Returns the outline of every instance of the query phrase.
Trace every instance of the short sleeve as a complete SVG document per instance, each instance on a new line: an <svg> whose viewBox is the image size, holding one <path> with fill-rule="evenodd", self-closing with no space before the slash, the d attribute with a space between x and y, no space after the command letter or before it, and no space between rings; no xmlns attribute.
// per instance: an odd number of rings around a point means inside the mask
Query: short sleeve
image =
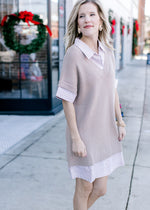
<svg viewBox="0 0 150 210"><path fill-rule="evenodd" d="M61 71L60 79L58 85L58 87L60 87L69 91L76 95L77 95L77 85L78 81L77 77L77 58L75 53L74 52L74 48L72 47L70 47L67 51L64 58L63 63L63 65Z"/></svg>
<svg viewBox="0 0 150 210"><path fill-rule="evenodd" d="M56 94L56 97L61 100L63 99L69 102L73 103L76 97L77 96L73 93L63 88L60 87L59 86Z"/></svg>

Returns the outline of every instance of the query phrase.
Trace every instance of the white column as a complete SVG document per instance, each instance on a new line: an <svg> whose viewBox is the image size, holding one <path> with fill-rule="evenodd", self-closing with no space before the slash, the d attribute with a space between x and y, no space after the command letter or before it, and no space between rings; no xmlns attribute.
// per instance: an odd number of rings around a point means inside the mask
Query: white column
<svg viewBox="0 0 150 210"><path fill-rule="evenodd" d="M66 24L67 24L69 17L71 11L73 7L73 0L66 0Z"/></svg>

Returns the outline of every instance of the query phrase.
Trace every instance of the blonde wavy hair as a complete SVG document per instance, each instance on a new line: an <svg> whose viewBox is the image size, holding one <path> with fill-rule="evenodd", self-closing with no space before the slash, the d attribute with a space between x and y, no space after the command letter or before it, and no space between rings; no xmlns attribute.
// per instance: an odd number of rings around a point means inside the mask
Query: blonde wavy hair
<svg viewBox="0 0 150 210"><path fill-rule="evenodd" d="M101 4L99 0L78 0L74 6L71 12L68 22L67 26L67 30L64 38L65 44L65 46L66 52L68 48L74 44L75 40L76 36L77 37L81 38L82 36L82 35L78 33L78 14L80 6L86 3L90 2L96 5L98 10L98 13L100 17L103 22L103 30L101 31L99 31L98 39L108 47L108 48L113 49L112 45L109 43L112 42L110 35L111 28L107 18L105 14Z"/></svg>

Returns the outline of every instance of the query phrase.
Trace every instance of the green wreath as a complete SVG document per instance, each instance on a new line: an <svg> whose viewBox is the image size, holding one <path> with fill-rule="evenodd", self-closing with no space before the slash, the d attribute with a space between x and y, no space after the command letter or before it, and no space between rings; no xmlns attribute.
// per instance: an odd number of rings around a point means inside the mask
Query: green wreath
<svg viewBox="0 0 150 210"><path fill-rule="evenodd" d="M3 27L3 33L4 39L6 46L13 50L22 54L22 53L29 54L36 52L41 48L45 41L46 37L46 28L50 30L48 31L51 33L50 29L48 27L48 26L43 25L43 21L37 14L33 14L30 12L25 11L23 12L17 13L9 15L4 17L1 23L1 24ZM17 41L14 29L14 26L18 24L21 20L29 24L29 21L37 25L38 34L37 32L37 38L33 40L32 41L31 43L27 45L23 45L21 44ZM7 19L8 17L8 21ZM51 37L51 34L50 35Z"/></svg>

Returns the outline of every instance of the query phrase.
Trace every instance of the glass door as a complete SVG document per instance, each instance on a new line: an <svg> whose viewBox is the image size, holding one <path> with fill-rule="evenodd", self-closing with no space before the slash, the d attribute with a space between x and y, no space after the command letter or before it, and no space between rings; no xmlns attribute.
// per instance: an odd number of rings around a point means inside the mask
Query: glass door
<svg viewBox="0 0 150 210"><path fill-rule="evenodd" d="M30 54L20 54L8 48L5 44L4 38L2 32L2 27L0 27L0 100L6 99L2 103L9 107L6 109L9 110L10 103L14 100L12 105L10 109L14 107L19 110L41 110L50 109L50 92L48 88L50 82L49 79L50 65L48 65L48 53L49 49L48 40L46 37L44 45L39 50ZM37 0L0 0L0 22L5 15L14 13L18 11L28 11L33 13L39 15L45 25L49 24L48 23L48 0L41 1ZM14 27L15 33L16 38L21 45L27 45L31 43L37 36L38 31L37 28L38 27L31 23L29 27L27 23L20 21L20 23ZM54 41L53 45L58 42L58 36ZM0 111L3 109L0 107Z"/></svg>

